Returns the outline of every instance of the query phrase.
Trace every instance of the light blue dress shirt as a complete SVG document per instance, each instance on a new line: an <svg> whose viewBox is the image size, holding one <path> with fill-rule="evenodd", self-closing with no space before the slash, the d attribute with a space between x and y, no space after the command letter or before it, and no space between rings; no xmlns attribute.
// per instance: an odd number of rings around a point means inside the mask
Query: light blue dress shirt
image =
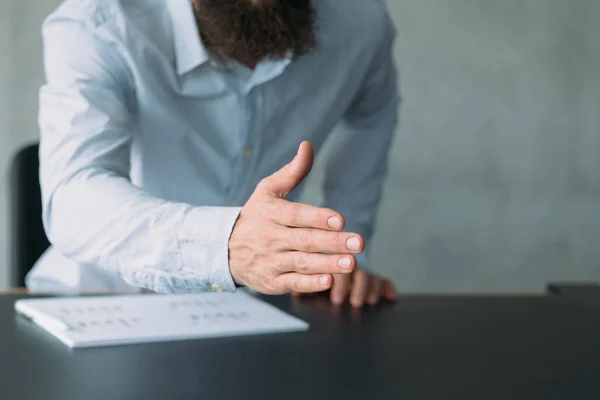
<svg viewBox="0 0 600 400"><path fill-rule="evenodd" d="M327 164L324 187L325 205L344 214L348 231L361 233L367 241L367 252L357 257L360 267L369 268L368 247L386 173L390 145L397 122L398 90L392 51L395 33L382 0L316 0L319 23L319 49L301 57L262 61L253 71L235 62L214 57L201 43L190 0L68 0L46 19L43 28L46 83L41 89L39 122L41 131L40 159L44 225L52 245L27 278L31 290L117 290L145 288L164 293L236 290L228 266L228 240L239 212L259 181L292 160L301 141L309 140L318 151L334 131L335 143ZM299 189L289 199L298 199Z"/></svg>

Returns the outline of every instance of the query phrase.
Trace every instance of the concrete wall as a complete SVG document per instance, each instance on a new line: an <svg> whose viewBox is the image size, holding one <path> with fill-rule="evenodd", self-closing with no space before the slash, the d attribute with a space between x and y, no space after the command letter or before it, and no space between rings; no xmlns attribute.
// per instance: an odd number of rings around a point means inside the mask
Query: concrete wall
<svg viewBox="0 0 600 400"><path fill-rule="evenodd" d="M37 117L38 103L37 92L43 81L43 69L42 65L40 28L43 18L60 4L60 0L0 0L0 81L0 177L2 178L0 186L0 288L6 287L8 279L8 250L9 246L8 229L8 168L11 157L18 148L38 138Z"/></svg>
<svg viewBox="0 0 600 400"><path fill-rule="evenodd" d="M593 0L566 1L558 0L388 0L399 34L396 54L401 73L404 102L401 127L394 147L390 174L375 240L375 264L407 291L496 291L539 290L550 280L600 280L600 44L600 2ZM312 203L318 196L315 190L308 196Z"/></svg>
<svg viewBox="0 0 600 400"><path fill-rule="evenodd" d="M541 289L547 280L600 280L600 119L600 24L600 3L596 0L389 0L390 9L398 26L399 38L396 51L405 101L402 110L402 123L393 151L391 169L373 251L378 270L394 279L403 291L504 291ZM60 2L56 0L1 0L0 5L0 54L9 55L0 59L0 174L4 177L9 155L19 145L37 137L37 91L42 81L39 28L42 18ZM7 265L6 185L0 188L0 266ZM305 199L317 203L321 171L317 166ZM0 287L5 285L6 268L0 267Z"/></svg>
<svg viewBox="0 0 600 400"><path fill-rule="evenodd" d="M9 88L10 76L10 57L0 57L0 172L4 172L8 155L12 147L9 141L10 92ZM6 251L7 234L6 229L7 222L6 219L7 210L5 185L4 180L0 182L0 287L2 287L5 281ZM0 2L0 54L6 55L10 53L11 45L10 2Z"/></svg>

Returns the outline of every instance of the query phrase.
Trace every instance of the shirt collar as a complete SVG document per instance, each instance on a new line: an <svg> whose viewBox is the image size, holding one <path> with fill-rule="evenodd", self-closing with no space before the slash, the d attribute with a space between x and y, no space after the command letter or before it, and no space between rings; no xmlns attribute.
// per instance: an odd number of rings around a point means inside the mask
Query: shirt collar
<svg viewBox="0 0 600 400"><path fill-rule="evenodd" d="M174 40L175 62L178 75L182 76L190 72L199 66L211 60L211 54L202 42L198 28L191 0L167 0L168 8L171 18L172 31ZM293 53L289 52L282 60L270 61L264 60L258 63L251 80L248 86L248 90L280 75L293 60ZM224 65L223 60L213 60L220 65Z"/></svg>
<svg viewBox="0 0 600 400"><path fill-rule="evenodd" d="M294 56L293 51L288 51L284 58L277 60L263 60L257 65L247 86L246 91L250 91L253 87L261 85L264 83L276 78L281 75L293 60Z"/></svg>
<svg viewBox="0 0 600 400"><path fill-rule="evenodd" d="M174 39L174 45L176 69L179 75L184 75L206 62L210 59L208 51L201 41L192 5L191 0L167 0L168 10L170 14L171 18L172 31Z"/></svg>

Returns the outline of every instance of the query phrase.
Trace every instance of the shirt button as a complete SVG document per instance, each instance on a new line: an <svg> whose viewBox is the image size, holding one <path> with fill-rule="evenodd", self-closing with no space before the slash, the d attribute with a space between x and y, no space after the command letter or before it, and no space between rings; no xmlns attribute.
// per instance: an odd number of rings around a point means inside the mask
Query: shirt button
<svg viewBox="0 0 600 400"><path fill-rule="evenodd" d="M253 150L249 148L245 148L243 153L244 155L244 157L248 158L252 156L253 154Z"/></svg>
<svg viewBox="0 0 600 400"><path fill-rule="evenodd" d="M223 290L219 285L213 284L211 286L211 290L214 292L223 292Z"/></svg>

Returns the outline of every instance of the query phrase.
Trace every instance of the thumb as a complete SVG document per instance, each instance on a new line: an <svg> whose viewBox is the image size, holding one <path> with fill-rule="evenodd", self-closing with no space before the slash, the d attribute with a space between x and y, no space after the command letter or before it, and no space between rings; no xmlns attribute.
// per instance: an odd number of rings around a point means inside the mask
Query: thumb
<svg viewBox="0 0 600 400"><path fill-rule="evenodd" d="M311 144L305 141L300 144L297 154L293 160L281 169L261 182L260 189L266 192L266 194L283 199L301 183L308 175L312 168L314 160L314 150Z"/></svg>

